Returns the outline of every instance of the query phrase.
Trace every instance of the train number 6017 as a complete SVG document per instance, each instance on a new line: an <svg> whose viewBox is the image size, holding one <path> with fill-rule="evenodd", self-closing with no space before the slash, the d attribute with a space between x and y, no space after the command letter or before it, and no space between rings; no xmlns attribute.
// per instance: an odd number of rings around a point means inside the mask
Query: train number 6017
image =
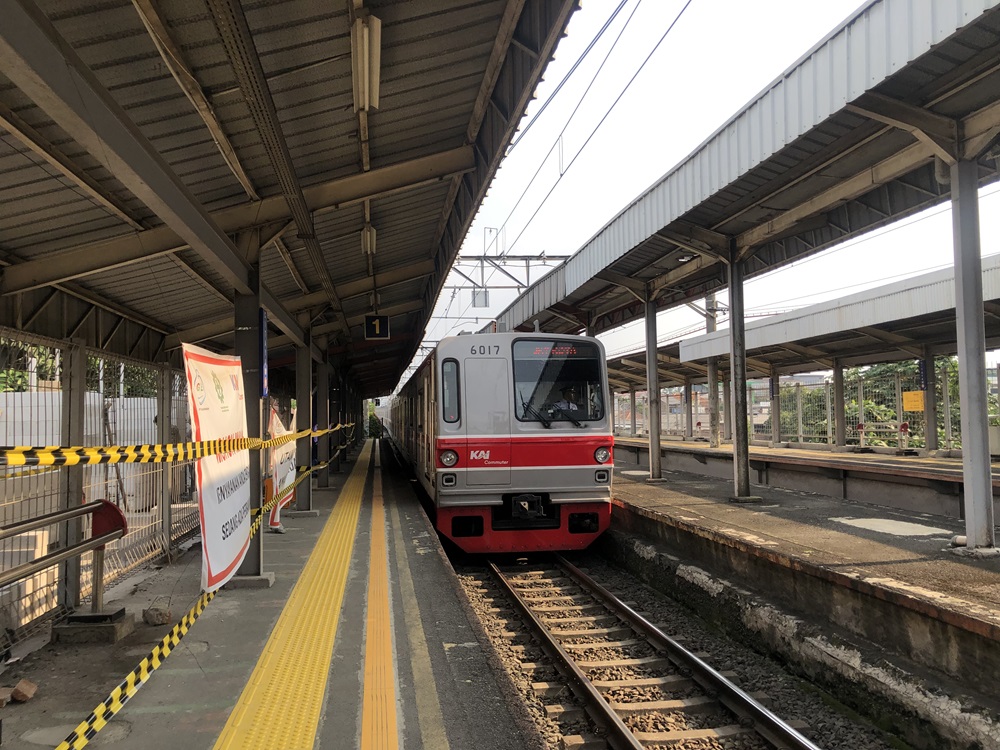
<svg viewBox="0 0 1000 750"><path fill-rule="evenodd" d="M470 355L479 355L500 354L500 345L473 345L470 349Z"/></svg>

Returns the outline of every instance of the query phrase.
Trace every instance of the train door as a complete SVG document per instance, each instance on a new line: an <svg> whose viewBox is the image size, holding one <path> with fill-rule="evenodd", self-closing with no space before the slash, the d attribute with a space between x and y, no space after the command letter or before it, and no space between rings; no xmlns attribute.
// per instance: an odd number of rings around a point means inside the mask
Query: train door
<svg viewBox="0 0 1000 750"><path fill-rule="evenodd" d="M509 485L511 480L510 461L511 446L510 381L508 360L496 358L477 357L464 359L464 422L469 451L467 485L489 485L496 486Z"/></svg>

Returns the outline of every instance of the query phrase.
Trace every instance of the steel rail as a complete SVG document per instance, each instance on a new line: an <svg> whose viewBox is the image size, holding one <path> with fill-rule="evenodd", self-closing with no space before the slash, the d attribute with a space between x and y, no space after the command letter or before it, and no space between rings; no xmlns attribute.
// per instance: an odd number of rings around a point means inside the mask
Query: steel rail
<svg viewBox="0 0 1000 750"><path fill-rule="evenodd" d="M645 746L636 737L604 698L548 629L537 617L495 564L490 561L489 566L499 583L511 597L516 606L535 632L543 647L554 660L554 665L578 697L586 703L589 715L608 733L607 743L616 750L643 750Z"/></svg>
<svg viewBox="0 0 1000 750"><path fill-rule="evenodd" d="M670 659L683 668L690 670L692 678L705 689L718 695L721 703L742 719L750 721L755 731L776 747L791 750L818 750L822 749L696 656L663 632L583 572L557 554L555 560L577 583L599 598L620 617L646 636L657 646L662 647Z"/></svg>

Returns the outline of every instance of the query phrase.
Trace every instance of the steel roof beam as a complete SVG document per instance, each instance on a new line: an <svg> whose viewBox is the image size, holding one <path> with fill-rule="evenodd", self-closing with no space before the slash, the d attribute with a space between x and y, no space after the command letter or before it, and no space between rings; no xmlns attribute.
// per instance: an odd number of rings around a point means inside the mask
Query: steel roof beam
<svg viewBox="0 0 1000 750"><path fill-rule="evenodd" d="M39 9L23 0L5 5L5 22L0 28L0 55L5 61L4 74L52 117L54 121L108 169L197 252L240 293L252 294L250 271L235 246L103 87ZM291 336L304 341L301 331L284 311L276 307L274 298L262 289L262 297L269 300L268 309L277 324ZM50 256L44 262L55 263Z"/></svg>
<svg viewBox="0 0 1000 750"><path fill-rule="evenodd" d="M49 254L44 259L15 264L5 269L0 277L0 294L11 294L66 281L123 266L186 248L189 244L169 225ZM397 193L468 171L475 165L471 146L459 148L347 177L333 180L303 190L307 202L314 212L320 212L358 203L366 199ZM265 224L292 220L285 198L279 195L211 213L209 218L225 232L233 233Z"/></svg>
<svg viewBox="0 0 1000 750"><path fill-rule="evenodd" d="M925 109L873 92L866 92L853 102L844 106L846 110L906 131L931 148L935 154L949 164L953 164L958 159L960 122Z"/></svg>
<svg viewBox="0 0 1000 750"><path fill-rule="evenodd" d="M919 142L852 176L839 181L835 186L779 214L772 219L738 235L736 240L743 259L756 247L797 227L800 222L862 195L875 188L900 178L938 154L940 146ZM996 102L963 119L959 128L962 138L956 148L962 152L963 158L975 158L1000 135L1000 102Z"/></svg>
<svg viewBox="0 0 1000 750"><path fill-rule="evenodd" d="M249 177L244 170L211 104L193 73L184 60L183 53L170 34L168 24L160 14L153 0L132 0L134 6L167 68L208 129L225 162L250 198L259 201L259 197Z"/></svg>
<svg viewBox="0 0 1000 750"><path fill-rule="evenodd" d="M173 333L166 337L165 348L169 350L177 348L182 342L195 343L224 335L232 331L232 321L229 317L203 323L189 329ZM426 260L418 263L395 267L387 271L378 274L379 287L383 290L393 285L421 279L434 271L434 260ZM322 304L327 298L326 293L321 291L283 299L282 304L291 312L299 312ZM346 300L360 296L373 290L373 280L370 276L365 278L337 285L336 289L341 298Z"/></svg>

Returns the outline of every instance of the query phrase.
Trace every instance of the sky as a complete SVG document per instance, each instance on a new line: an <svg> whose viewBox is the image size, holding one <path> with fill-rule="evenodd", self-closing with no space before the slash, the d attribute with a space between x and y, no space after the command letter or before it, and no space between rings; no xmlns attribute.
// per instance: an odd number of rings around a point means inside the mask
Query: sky
<svg viewBox="0 0 1000 750"><path fill-rule="evenodd" d="M461 254L569 256L577 251L623 209L689 155L714 132L860 7L859 0L755 0L586 0L574 14L509 150L467 235ZM804 306L952 265L951 211L946 204L746 283L747 317ZM426 330L425 343L432 344L444 336L479 329L517 298L516 290L491 289L488 308L473 308L471 289L453 289L462 279L451 273ZM1000 186L984 190L980 207L983 255L1000 249ZM659 313L660 343L703 332L703 318L683 307ZM600 336L611 354L644 349L643 324L639 321ZM593 47L556 94L555 89L593 41ZM486 272L487 286L511 283L500 274ZM540 278L542 269L534 269L530 280Z"/></svg>

